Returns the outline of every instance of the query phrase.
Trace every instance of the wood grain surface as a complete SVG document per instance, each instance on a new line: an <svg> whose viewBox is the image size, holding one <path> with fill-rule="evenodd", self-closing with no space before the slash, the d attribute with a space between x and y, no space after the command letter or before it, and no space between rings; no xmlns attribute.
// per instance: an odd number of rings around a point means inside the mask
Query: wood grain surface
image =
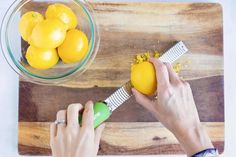
<svg viewBox="0 0 236 157"><path fill-rule="evenodd" d="M114 92L117 88L96 87L84 89L85 88L70 88L66 87L46 86L34 84L27 82L20 82L20 94L19 99L20 103L19 110L20 115L19 120L29 122L43 122L54 121L56 116L56 111L67 108L68 105L74 103L79 102L85 104L89 100L98 101L103 100ZM224 122L224 104L223 81L223 76L215 76L202 79L190 80L189 82L192 88L193 94L197 107L200 116L200 120L204 122ZM135 101L134 97L132 97L115 111L107 121L114 122L155 122L156 120L148 111L144 109Z"/></svg>
<svg viewBox="0 0 236 157"><path fill-rule="evenodd" d="M74 75L70 80L59 85L49 86L33 84L21 78L19 92L19 153L23 155L47 155L51 154L49 146L48 122L54 121L56 112L61 109L65 109L70 103L79 102L84 103L88 100L102 100L108 96L130 78L130 65L135 54L141 53L147 51L156 51L163 52L179 40L183 40L190 51L176 62L181 63L181 69L180 76L184 79L190 82L193 92L194 97L201 120L204 124L215 146L222 152L224 148L224 93L223 38L222 9L219 4L211 3L124 3L116 2L109 3L98 2L91 3L97 20L99 24L101 40L99 51L96 58L93 63L83 75ZM98 154L105 155L121 155L130 154L134 155L147 154L178 154L183 152L180 146L172 134L168 131L145 110L131 98L113 113L103 134L101 146ZM35 4L29 8L36 8L40 10L44 5Z"/></svg>
<svg viewBox="0 0 236 157"><path fill-rule="evenodd" d="M106 127L103 133L100 146L99 153L103 155L109 155L112 151L114 156L115 155L140 154L152 154L167 153L165 152L179 154L184 153L173 134L170 132L158 122L148 123L143 122L135 123L137 122L131 123L113 123L107 122ZM35 155L43 154L50 155L51 153L49 142L49 123L43 122L19 122L19 151L25 154L35 153ZM203 123L214 145L220 149L218 150L222 153L224 145L221 141L224 141L224 123L220 122L214 122L212 123ZM144 134L146 136L139 136Z"/></svg>

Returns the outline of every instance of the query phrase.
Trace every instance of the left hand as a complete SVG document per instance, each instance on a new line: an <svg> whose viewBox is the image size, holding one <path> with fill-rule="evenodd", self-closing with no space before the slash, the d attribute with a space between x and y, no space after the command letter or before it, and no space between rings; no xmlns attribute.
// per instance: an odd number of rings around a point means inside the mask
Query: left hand
<svg viewBox="0 0 236 157"><path fill-rule="evenodd" d="M93 114L93 103L90 101L86 103L85 108L83 115L82 126L80 127L78 120L79 115L79 111L83 108L81 104L70 104L67 110L62 110L58 111L57 116L57 121L65 120L67 123L58 124L52 123L50 127L50 145L52 149L52 155L55 157L96 157L97 155L102 132L105 126L104 124L100 125L96 130L94 130L93 119L94 119Z"/></svg>

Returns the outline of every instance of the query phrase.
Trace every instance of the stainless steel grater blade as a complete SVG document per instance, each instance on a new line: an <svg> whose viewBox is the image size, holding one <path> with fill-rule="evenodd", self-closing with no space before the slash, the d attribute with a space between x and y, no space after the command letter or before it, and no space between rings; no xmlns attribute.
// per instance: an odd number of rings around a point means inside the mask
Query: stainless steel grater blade
<svg viewBox="0 0 236 157"><path fill-rule="evenodd" d="M122 87L117 90L110 96L105 100L105 102L109 108L111 112L112 112L127 100L132 96L132 90L131 92L132 86L131 81L129 81L122 86ZM175 61L189 50L187 48L182 41L180 41L166 52L159 58L162 62L172 63Z"/></svg>
<svg viewBox="0 0 236 157"><path fill-rule="evenodd" d="M131 81L129 81L122 86L122 87L115 91L112 95L108 97L105 101L109 108L112 113L117 107L118 107L122 104L132 96L132 92L131 90L132 88Z"/></svg>
<svg viewBox="0 0 236 157"><path fill-rule="evenodd" d="M173 63L175 61L188 51L187 46L186 48L185 44L181 41L179 42L175 45L162 55L159 59L160 60L163 62L169 63Z"/></svg>

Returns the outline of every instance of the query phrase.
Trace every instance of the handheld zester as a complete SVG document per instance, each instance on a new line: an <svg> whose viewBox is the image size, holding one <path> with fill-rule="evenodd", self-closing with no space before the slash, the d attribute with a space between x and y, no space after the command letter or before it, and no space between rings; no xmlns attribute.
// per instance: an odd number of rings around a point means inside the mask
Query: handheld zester
<svg viewBox="0 0 236 157"><path fill-rule="evenodd" d="M109 118L113 111L121 105L132 96L132 91L131 93L132 86L130 81L129 81L122 86L122 87L117 90L111 95L102 102L96 102L94 105L94 128L95 128ZM162 62L165 62L172 63L188 51L187 47L186 47L182 41L180 41L166 52L159 58ZM81 123L81 119L80 117L80 121Z"/></svg>

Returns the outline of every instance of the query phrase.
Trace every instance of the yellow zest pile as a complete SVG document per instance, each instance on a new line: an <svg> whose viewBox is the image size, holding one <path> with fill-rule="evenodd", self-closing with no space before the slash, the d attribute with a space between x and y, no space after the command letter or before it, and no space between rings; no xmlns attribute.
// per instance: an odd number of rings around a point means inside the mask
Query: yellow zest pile
<svg viewBox="0 0 236 157"><path fill-rule="evenodd" d="M159 58L161 55L161 53L157 51L156 51L152 53L150 52L146 52L139 54L137 54L134 58L133 64L131 66L134 64L139 64L143 62L148 61L151 57L152 56L154 58ZM173 65L173 68L176 73L179 73L181 69L181 64L179 63L177 63ZM150 55L151 54L153 55Z"/></svg>

